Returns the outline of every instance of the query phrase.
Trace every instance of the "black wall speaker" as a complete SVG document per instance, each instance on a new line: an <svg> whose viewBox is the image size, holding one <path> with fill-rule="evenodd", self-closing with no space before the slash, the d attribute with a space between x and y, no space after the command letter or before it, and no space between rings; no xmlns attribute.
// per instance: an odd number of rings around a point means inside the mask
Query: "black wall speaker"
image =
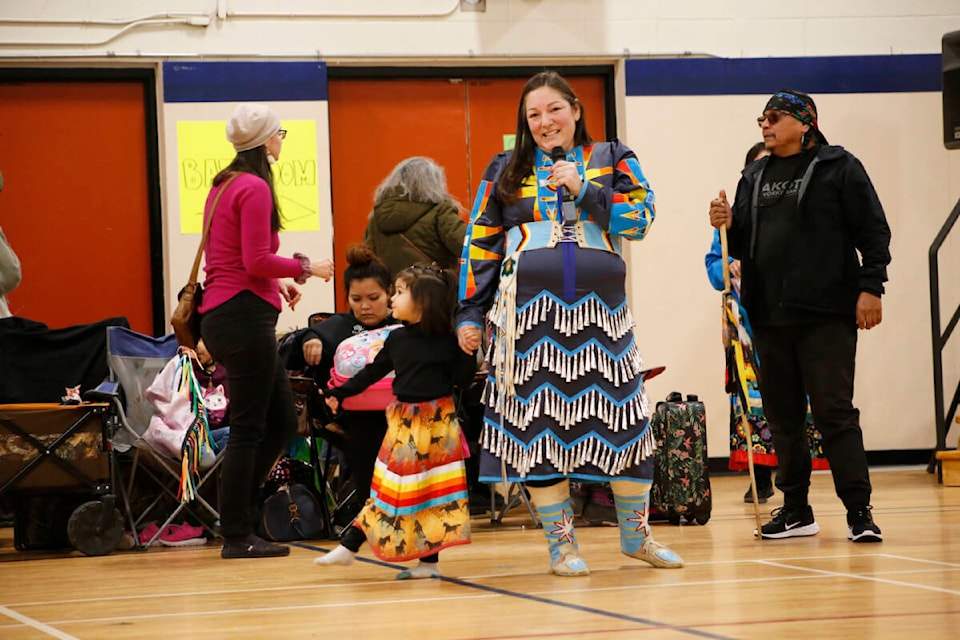
<svg viewBox="0 0 960 640"><path fill-rule="evenodd" d="M942 94L943 108L944 146L949 149L960 149L960 31L954 31L943 35L942 40L942 75L943 79Z"/></svg>

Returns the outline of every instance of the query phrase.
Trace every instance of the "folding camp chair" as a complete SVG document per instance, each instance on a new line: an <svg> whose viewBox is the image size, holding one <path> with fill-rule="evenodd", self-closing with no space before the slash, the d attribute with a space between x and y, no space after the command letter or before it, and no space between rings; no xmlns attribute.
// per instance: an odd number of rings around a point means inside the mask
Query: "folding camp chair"
<svg viewBox="0 0 960 640"><path fill-rule="evenodd" d="M109 379L87 395L112 403L116 415L117 427L111 441L116 450L127 452L130 458L129 475L120 492L135 540L139 540L138 532L146 521L164 519L149 541L141 541L142 547L149 547L182 512L186 512L215 532L220 513L200 492L202 485L215 476L223 457L217 456L213 463L201 468L191 500L181 500L178 494L182 470L182 460L170 458L157 450L143 437L155 409L145 396L146 390L170 359L177 355L178 344L172 334L159 338L154 338L120 327L108 327L106 344ZM155 489L139 513L134 513L131 497L148 487ZM162 514L172 501L176 505L165 519Z"/></svg>

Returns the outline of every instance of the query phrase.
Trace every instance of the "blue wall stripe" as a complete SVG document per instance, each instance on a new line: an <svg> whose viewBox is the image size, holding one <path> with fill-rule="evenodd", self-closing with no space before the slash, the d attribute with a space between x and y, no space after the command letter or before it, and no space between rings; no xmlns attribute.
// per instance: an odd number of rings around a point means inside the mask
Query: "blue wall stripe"
<svg viewBox="0 0 960 640"><path fill-rule="evenodd" d="M942 83L941 54L921 54L916 55L848 56L789 58L757 58L737 59L715 58L637 59L626 60L626 92L628 96L772 94L781 88L797 89L813 95L827 93L940 92Z"/></svg>
<svg viewBox="0 0 960 640"><path fill-rule="evenodd" d="M328 100L326 65L321 62L164 62L163 67L164 102L215 102Z"/></svg>

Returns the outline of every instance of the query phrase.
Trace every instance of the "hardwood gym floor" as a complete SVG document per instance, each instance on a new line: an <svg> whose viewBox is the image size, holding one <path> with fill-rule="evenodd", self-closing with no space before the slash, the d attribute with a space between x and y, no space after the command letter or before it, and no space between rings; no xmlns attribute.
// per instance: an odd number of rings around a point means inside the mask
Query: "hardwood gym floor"
<svg viewBox="0 0 960 640"><path fill-rule="evenodd" d="M881 544L853 544L847 540L844 513L827 474L815 473L811 501L822 532L811 538L755 541L753 507L742 502L745 476L713 477L714 513L707 526L654 525L655 536L685 557L685 569L657 570L620 554L616 527L578 527L581 551L593 571L588 578L562 578L549 575L545 542L522 506L511 511L502 525L491 525L487 517L473 518L473 543L441 553L442 580L394 581L396 567L377 561L365 548L352 567L320 568L311 559L333 546L329 540L296 545L287 558L222 561L218 545L112 553L102 557L15 551L12 529L0 529L0 637L6 640L191 638L230 639L370 638L459 640L685 638L937 638L956 637L960 626L960 488L939 486L935 477L918 468L873 469L875 518L886 538ZM779 494L763 507L766 513L780 504Z"/></svg>

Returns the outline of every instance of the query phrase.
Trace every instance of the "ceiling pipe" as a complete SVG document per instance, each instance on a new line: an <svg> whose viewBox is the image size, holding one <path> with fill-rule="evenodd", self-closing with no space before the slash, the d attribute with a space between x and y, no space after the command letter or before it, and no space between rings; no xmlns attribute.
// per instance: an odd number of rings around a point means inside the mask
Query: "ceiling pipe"
<svg viewBox="0 0 960 640"><path fill-rule="evenodd" d="M26 46L35 47L94 46L108 43L118 38L125 33L135 28L143 26L158 26L181 25L206 28L211 22L210 16L204 15L181 18L166 18L137 20L126 25L101 40L77 41L0 41L0 47L21 47Z"/></svg>
<svg viewBox="0 0 960 640"><path fill-rule="evenodd" d="M293 19L346 18L410 18L441 17L453 14L459 7L459 0L447 0L446 4L430 10L419 9L417 3L400 3L393 1L384 4L386 8L364 13L355 11L354 3L347 3L341 11L289 12L229 11L224 0L217 0L215 14L197 13L156 13L134 18L106 19L52 19L0 18L0 25L49 26L123 26L103 39L84 41L10 41L6 40L0 41L0 47L57 47L78 46L85 47L107 44L135 28L163 25L180 25L207 28L215 17L223 23L230 18L272 20Z"/></svg>
<svg viewBox="0 0 960 640"><path fill-rule="evenodd" d="M210 18L208 13L155 13L133 18L93 19L79 18L73 19L53 18L49 19L37 18L7 18L0 16L0 25L6 24L47 25L87 26L94 25L109 26L126 25L147 20L160 19Z"/></svg>
<svg viewBox="0 0 960 640"><path fill-rule="evenodd" d="M342 2L337 10L285 12L235 11L226 9L224 0L217 0L217 14L221 19L234 18L254 18L267 19L290 18L380 18L403 17L417 18L428 17L442 17L450 15L458 11L460 4L460 0L447 0L447 5L440 5L439 1L430 2L431 5L438 5L437 8L424 10L417 7L424 2L399 2L395 0L389 0L385 2L378 8L364 12L357 11L356 2Z"/></svg>

